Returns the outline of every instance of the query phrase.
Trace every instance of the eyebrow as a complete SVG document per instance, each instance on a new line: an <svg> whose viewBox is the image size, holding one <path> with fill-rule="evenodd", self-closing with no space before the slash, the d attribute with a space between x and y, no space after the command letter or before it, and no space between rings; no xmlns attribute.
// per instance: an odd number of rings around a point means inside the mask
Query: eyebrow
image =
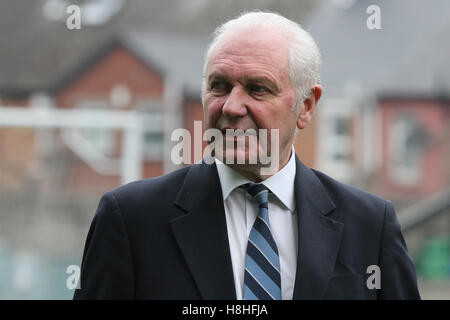
<svg viewBox="0 0 450 320"><path fill-rule="evenodd" d="M245 77L244 80L245 85L252 84L261 84L266 86L275 93L279 93L280 90L278 86L274 81L269 78L262 76L258 76L254 77ZM213 73L208 76L208 80L207 82L209 83L214 80L224 81L231 82L231 78L227 75L219 73Z"/></svg>
<svg viewBox="0 0 450 320"><path fill-rule="evenodd" d="M213 73L209 75L207 81L209 83L213 80L229 81L231 80L230 77L227 76L222 74L217 73Z"/></svg>

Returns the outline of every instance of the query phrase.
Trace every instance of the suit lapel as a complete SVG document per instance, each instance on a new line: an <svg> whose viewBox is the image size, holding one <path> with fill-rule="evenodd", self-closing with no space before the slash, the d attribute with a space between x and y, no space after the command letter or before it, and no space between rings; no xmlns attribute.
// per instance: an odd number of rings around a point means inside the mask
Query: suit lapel
<svg viewBox="0 0 450 320"><path fill-rule="evenodd" d="M321 299L325 291L333 271L339 248L341 236L344 224L325 216L335 209L335 205L329 197L321 183L312 170L303 165L296 156L295 198L298 217L298 247L297 270L294 290L293 299Z"/></svg>
<svg viewBox="0 0 450 320"><path fill-rule="evenodd" d="M215 164L209 165L203 163L192 166L187 174L174 203L183 210L172 217L171 227L180 249L189 268L203 299L236 299L234 283L223 202L220 182Z"/></svg>
<svg viewBox="0 0 450 320"><path fill-rule="evenodd" d="M171 227L176 240L203 299L236 299L231 260L221 188L215 164L209 165L202 163L191 167L186 176L174 204L183 210L175 214L171 220ZM309 167L308 169L296 156L295 198L298 217L298 250L297 267L293 299L318 299L322 298L332 274L340 244L341 236L344 224L327 217L336 207L327 194L321 183Z"/></svg>

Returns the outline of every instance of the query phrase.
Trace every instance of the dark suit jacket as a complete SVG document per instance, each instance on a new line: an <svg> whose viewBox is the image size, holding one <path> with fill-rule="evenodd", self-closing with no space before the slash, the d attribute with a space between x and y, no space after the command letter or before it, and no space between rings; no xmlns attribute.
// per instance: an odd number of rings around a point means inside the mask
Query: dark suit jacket
<svg viewBox="0 0 450 320"><path fill-rule="evenodd" d="M142 180L125 185L105 194L101 200L88 234L84 251L81 272L81 289L75 290L74 299L236 299L221 188L215 164L211 165L202 163L181 169L160 177ZM391 202L338 182L323 174L307 167L296 156L295 198L298 217L298 252L297 269L293 299L419 299L415 268L410 258ZM381 290L367 288L366 281L370 275L365 272L370 265L378 265L381 271Z"/></svg>

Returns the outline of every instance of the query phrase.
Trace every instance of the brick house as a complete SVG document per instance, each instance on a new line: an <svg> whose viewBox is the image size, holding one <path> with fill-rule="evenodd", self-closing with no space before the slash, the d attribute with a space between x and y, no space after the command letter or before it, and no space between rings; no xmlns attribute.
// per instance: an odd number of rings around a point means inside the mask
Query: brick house
<svg viewBox="0 0 450 320"><path fill-rule="evenodd" d="M450 27L440 7L424 5L415 0L415 7L422 10L406 10L399 4L382 3L382 30L369 30L366 26L366 9L371 1L360 1L345 9L318 10L307 28L318 42L323 55L322 79L324 94L311 124L299 134L295 144L296 150L303 162L328 173L339 180L357 185L402 203L433 193L448 184L448 131L448 76L445 50L436 50L431 57L426 48L445 45L438 42ZM33 93L40 92L45 94L54 108L71 109L87 109L140 110L161 122L163 133L149 133L145 135L142 178L160 175L176 168L167 159L171 144L169 134L174 128L187 128L192 134L194 121L203 119L200 95L203 57L209 38L147 33L127 32L117 35L109 35L106 41L90 41L77 53L83 59L75 59L44 86L15 91L0 90L3 104L22 106L33 105ZM104 191L121 183L119 175L112 173L102 174L97 172L82 159L72 154L70 168L61 179L75 189L89 191L93 182ZM111 163L118 159L122 151L121 132L83 132L84 136L99 148ZM2 136L13 144L31 150L32 143L20 141L15 143L10 134ZM4 161L14 149L3 147ZM436 80L443 87L435 88ZM27 158L34 159L29 150ZM66 146L64 151L75 152ZM21 170L27 165L25 160ZM34 135L30 132L21 135Z"/></svg>
<svg viewBox="0 0 450 320"><path fill-rule="evenodd" d="M317 167L340 179L357 185L395 201L397 205L405 205L447 188L450 180L449 152L450 148L450 69L448 61L449 43L441 40L447 38L450 26L446 13L450 11L450 3L436 0L432 6L419 1L407 2L411 5L406 9L403 2L388 2L358 1L349 7L338 10L322 10L317 13L309 30L318 43L323 55L322 81L324 88L324 98L318 109L319 134ZM366 24L369 16L366 10L371 4L378 4L381 14L381 29L369 29Z"/></svg>
<svg viewBox="0 0 450 320"><path fill-rule="evenodd" d="M175 127L184 127L193 130L193 120L202 120L202 110L199 92L200 92L203 56L207 43L204 39L185 36L181 37L165 35L140 35L130 34L115 37L105 43L101 44L65 73L51 85L39 92L46 102L53 108L66 109L93 109L138 110L148 117L158 119L159 122L166 122L163 118L168 118ZM96 171L90 164L77 157L76 150L67 145L61 149L56 146L65 145L57 136L50 147L55 152L71 152L70 163L66 163L65 184L71 188L88 192L93 187L107 190L120 184L119 172L107 174ZM170 132L164 132L171 128L162 125L159 132L150 131L144 134L142 177L150 177L160 175L174 168L164 158L164 145L170 144ZM82 130L81 135L105 156L104 160L116 161L123 151L121 132L110 130ZM19 154L23 153L11 152L10 143L22 146L31 144L32 132L28 131L31 135L25 145L19 135L2 136L9 144L3 144L6 159L8 153ZM16 105L28 106L33 105L31 93L26 100L3 99L3 104ZM171 107L169 115L165 109L166 105Z"/></svg>
<svg viewBox="0 0 450 320"><path fill-rule="evenodd" d="M130 32L110 39L92 50L80 61L64 71L62 75L46 87L25 93L26 99L20 100L11 95L9 99L4 99L3 104L11 106L17 105L27 107L44 103L52 108L63 109L92 109L137 110L150 117L162 122L169 120L173 124L168 127L162 126L160 133L150 132L144 135L144 150L141 177L151 177L161 175L176 168L167 158L170 154L170 146L175 145L170 140L171 131L175 128L187 128L194 137L194 121L203 121L203 112L200 96L203 62L208 39L200 37L180 36L157 34L142 34ZM50 184L60 183L74 191L88 193L94 190L108 190L122 183L118 172L107 173L107 164L100 165L100 172L76 153L76 144L71 148L69 143L60 138L57 130L53 130L53 139L46 143L49 158L66 159L57 165L64 166L63 175ZM123 151L121 132L94 130L82 130L81 135L104 155L103 161L110 162L118 161ZM29 161L24 162L24 167L41 156L42 152L36 149L36 133L30 129L22 129L28 132L27 144L23 142L19 136L4 135L4 140L8 140L8 144L4 144L4 160L8 158L7 154L24 154L8 147L12 144L26 146L29 150L38 152L33 156L27 157ZM296 149L303 153L302 160L309 165L314 165L315 132L314 123L304 131L302 139L296 140ZM30 182L22 173L30 171L23 167L21 173L22 185ZM194 151L192 150L192 162L194 162Z"/></svg>

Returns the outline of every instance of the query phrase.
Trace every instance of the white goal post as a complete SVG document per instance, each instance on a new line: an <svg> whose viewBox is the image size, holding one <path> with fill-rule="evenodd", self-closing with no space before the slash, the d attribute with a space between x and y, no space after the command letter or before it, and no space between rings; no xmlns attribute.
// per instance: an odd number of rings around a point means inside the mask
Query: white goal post
<svg viewBox="0 0 450 320"><path fill-rule="evenodd" d="M145 122L145 132L151 132L153 127L155 132L161 132L161 126L160 119L154 118L135 110L128 111L114 110L96 110L62 109L36 105L29 107L22 107L0 106L0 128L18 128L49 129L55 128L64 129L118 129L124 131L123 140L122 162L120 160L120 169L118 173L121 177L121 184L136 180L142 178L142 171L144 120Z"/></svg>

